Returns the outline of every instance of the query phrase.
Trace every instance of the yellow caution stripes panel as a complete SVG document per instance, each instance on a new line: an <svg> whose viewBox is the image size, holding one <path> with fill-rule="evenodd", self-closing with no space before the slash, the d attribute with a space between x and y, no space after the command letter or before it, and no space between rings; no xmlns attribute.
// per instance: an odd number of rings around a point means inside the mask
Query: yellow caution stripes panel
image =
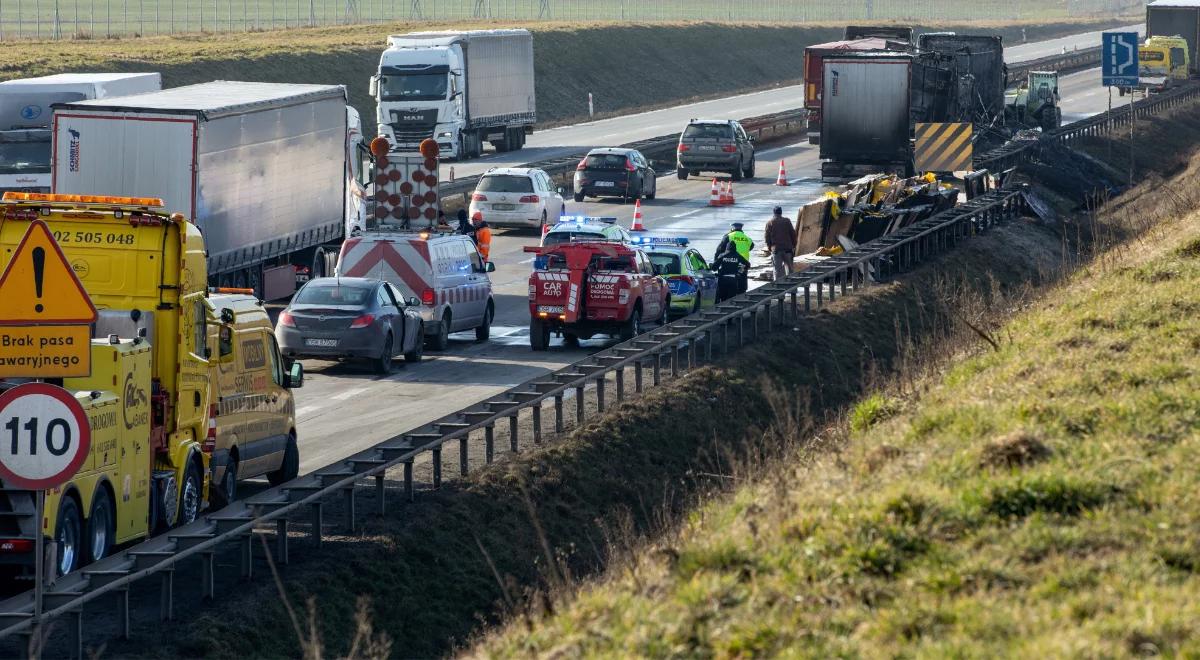
<svg viewBox="0 0 1200 660"><path fill-rule="evenodd" d="M919 172L929 171L936 172L968 171L972 169L973 153L973 125L969 123L917 123L915 127L915 142L914 167Z"/></svg>

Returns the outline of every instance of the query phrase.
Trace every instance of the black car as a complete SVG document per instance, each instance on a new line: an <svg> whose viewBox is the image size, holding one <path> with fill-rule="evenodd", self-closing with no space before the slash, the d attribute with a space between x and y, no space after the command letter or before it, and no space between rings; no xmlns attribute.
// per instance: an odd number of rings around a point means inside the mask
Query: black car
<svg viewBox="0 0 1200 660"><path fill-rule="evenodd" d="M645 157L638 150L619 148L599 148L591 150L578 164L574 177L574 200L581 203L585 197L620 197L624 199L654 199L656 195L656 174Z"/></svg>

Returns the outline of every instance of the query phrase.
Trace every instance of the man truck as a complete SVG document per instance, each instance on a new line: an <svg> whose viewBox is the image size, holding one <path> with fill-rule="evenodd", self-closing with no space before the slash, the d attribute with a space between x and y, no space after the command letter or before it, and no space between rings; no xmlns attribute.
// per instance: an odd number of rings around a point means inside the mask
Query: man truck
<svg viewBox="0 0 1200 660"><path fill-rule="evenodd" d="M501 153L521 149L536 120L532 33L522 29L449 32L421 32L389 36L387 49L382 53L377 72L370 80L370 93L376 99L378 135L387 138L395 152L415 152L424 138L435 138L443 156L462 160L481 156L486 141Z"/></svg>
<svg viewBox="0 0 1200 660"><path fill-rule="evenodd" d="M51 132L52 104L143 93L161 89L161 76L157 73L68 73L0 82L0 193L8 191L49 192L51 185Z"/></svg>
<svg viewBox="0 0 1200 660"><path fill-rule="evenodd" d="M269 329L260 333L264 341L253 354L240 355L245 343L233 340L262 323L257 318L238 319L250 296L234 293L211 293L206 285L205 243L199 228L177 213L167 214L160 199L9 192L0 204L0 267L5 265L33 221L45 222L99 314L91 329L91 373L88 377L64 378L55 383L73 392L86 411L92 435L90 455L65 485L47 492L44 520L35 520L35 493L0 483L0 563L28 579L34 564L33 547L38 530L52 540L51 565L62 575L110 553L113 547L196 519L211 494L209 470L213 452L217 449L217 412L232 415L254 402L256 420L283 418L290 426L284 433L295 447L295 432L290 393L274 393L286 416L262 403L270 393L246 397L223 386L218 373L240 358L275 366L273 378L285 387L299 385L303 376L298 364L286 373ZM0 380L0 392L17 383Z"/></svg>
<svg viewBox="0 0 1200 660"><path fill-rule="evenodd" d="M248 288L267 301L285 297L295 292L298 277L331 275L344 237L366 227L366 192L362 161L365 153L357 113L348 107L343 86L216 81L134 96L56 104L53 122L53 191L66 194L162 197L167 208L180 211L202 230L208 251L207 276L213 286Z"/></svg>

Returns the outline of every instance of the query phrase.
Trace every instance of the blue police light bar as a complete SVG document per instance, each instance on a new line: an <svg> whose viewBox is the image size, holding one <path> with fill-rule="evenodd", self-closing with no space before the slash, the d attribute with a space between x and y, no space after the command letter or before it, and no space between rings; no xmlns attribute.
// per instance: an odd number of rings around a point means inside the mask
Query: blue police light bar
<svg viewBox="0 0 1200 660"><path fill-rule="evenodd" d="M583 224L586 223L596 223L615 224L618 218L614 217L603 217L581 216L561 216L558 221L558 224L565 223Z"/></svg>
<svg viewBox="0 0 1200 660"><path fill-rule="evenodd" d="M638 236L637 236L631 238L631 242L636 244L645 245L676 246L685 247L689 245L689 239L685 237Z"/></svg>

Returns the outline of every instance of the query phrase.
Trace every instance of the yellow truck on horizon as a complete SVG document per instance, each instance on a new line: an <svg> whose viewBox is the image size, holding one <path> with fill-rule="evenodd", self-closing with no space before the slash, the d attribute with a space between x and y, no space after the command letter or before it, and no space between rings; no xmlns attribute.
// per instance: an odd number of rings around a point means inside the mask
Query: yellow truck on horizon
<svg viewBox="0 0 1200 660"><path fill-rule="evenodd" d="M210 501L222 503L229 498L212 487L213 453L263 438L230 433L219 438L218 425L223 405L230 421L249 418L258 428L283 428L282 434L295 445L294 410L289 389L303 382L298 363L286 372L264 314L249 311L262 303L245 293L208 290L205 245L200 230L181 215L166 213L160 199L9 192L0 204L0 269L7 264L33 219L44 220L99 314L91 330L91 375L50 381L74 393L86 410L93 437L88 460L67 484L47 492L45 518L36 522L34 492L0 484L0 564L23 577L32 576L34 540L39 529L50 540L48 557L61 575L110 554L115 546L194 521ZM278 410L267 410L261 404L274 396ZM18 383L0 380L0 392Z"/></svg>

